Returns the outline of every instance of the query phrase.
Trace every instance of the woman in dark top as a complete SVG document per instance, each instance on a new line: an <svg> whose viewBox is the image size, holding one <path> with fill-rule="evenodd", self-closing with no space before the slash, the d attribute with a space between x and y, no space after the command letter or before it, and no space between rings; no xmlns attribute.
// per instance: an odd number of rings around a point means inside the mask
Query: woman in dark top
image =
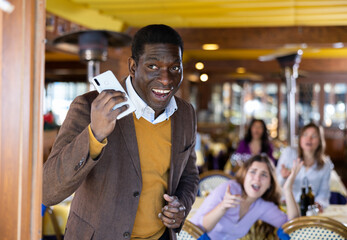
<svg viewBox="0 0 347 240"><path fill-rule="evenodd" d="M276 166L276 161L273 155L273 148L270 142L267 129L264 121L260 119L252 119L245 137L243 140L241 140L236 151L235 152L232 157L236 160L240 160L244 161L252 156L262 153L266 153Z"/></svg>

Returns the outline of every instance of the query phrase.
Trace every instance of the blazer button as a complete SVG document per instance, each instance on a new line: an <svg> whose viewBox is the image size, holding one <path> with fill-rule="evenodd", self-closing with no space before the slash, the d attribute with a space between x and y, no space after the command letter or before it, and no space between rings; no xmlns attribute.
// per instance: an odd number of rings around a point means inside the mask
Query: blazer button
<svg viewBox="0 0 347 240"><path fill-rule="evenodd" d="M130 238L130 233L129 232L125 232L123 235L124 238L126 239Z"/></svg>
<svg viewBox="0 0 347 240"><path fill-rule="evenodd" d="M81 166L84 162L85 159L83 158L79 161L78 165Z"/></svg>
<svg viewBox="0 0 347 240"><path fill-rule="evenodd" d="M139 197L140 195L141 194L137 191L133 193L134 198L135 197Z"/></svg>

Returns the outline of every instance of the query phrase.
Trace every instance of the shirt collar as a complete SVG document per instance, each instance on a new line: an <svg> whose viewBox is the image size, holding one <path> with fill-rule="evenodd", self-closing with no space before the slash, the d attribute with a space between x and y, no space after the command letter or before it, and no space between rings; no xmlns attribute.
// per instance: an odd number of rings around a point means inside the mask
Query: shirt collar
<svg viewBox="0 0 347 240"><path fill-rule="evenodd" d="M164 112L155 119L155 111L142 100L133 87L132 82L131 83L132 79L129 75L126 80L126 86L129 98L134 104L136 109L135 111L135 115L138 120L141 116L142 117L153 124L156 124L164 121L169 119L178 108L175 99L175 97L172 97Z"/></svg>

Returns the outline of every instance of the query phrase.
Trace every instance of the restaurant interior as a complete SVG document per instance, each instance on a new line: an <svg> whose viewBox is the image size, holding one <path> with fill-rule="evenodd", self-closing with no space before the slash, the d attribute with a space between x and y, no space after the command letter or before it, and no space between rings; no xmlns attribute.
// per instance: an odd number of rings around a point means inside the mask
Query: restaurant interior
<svg viewBox="0 0 347 240"><path fill-rule="evenodd" d="M244 134L251 119L256 118L264 120L274 147L274 157L278 159L283 149L289 145L296 145L298 132L300 128L312 121L324 127L326 145L326 153L332 160L344 193L347 180L347 175L343 174L347 169L346 109L347 97L347 50L345 46L347 37L347 20L344 15L347 4L340 1L186 1L165 2L153 0L145 3L137 0L125 1L104 1L88 0L54 1L47 1L46 23L45 100L44 113L46 117L44 137L44 161L47 157L52 143L72 100L90 89L89 77L108 70L113 70L117 78L125 78L128 73L126 62L130 51L127 43L110 43L106 57L102 60L97 60L97 66L78 53L82 47L78 40L78 34L100 30L125 34L132 37L139 28L148 24L157 23L167 24L175 28L181 35L184 41L184 81L177 95L192 103L197 111L199 133L198 162L201 173L211 170L225 170L226 165ZM288 67L295 86L290 88L286 74ZM287 96L293 91L294 106L288 106L291 100ZM285 58L290 58L289 63Z"/></svg>
<svg viewBox="0 0 347 240"><path fill-rule="evenodd" d="M84 31L103 30L125 34L131 38L138 28L153 23L163 23L174 27L181 35L184 41L184 81L178 95L192 103L196 109L198 120L198 132L202 134L202 141L223 144L229 151L235 148L239 140L243 135L251 118L259 118L264 120L276 147L280 148L289 145L290 130L288 124L287 87L284 69L280 61L281 57L303 52L298 59L295 98L294 133L295 139L300 128L311 121L318 123L324 127L327 146L325 151L331 158L337 170L345 183L345 178L347 146L346 134L347 70L347 49L345 48L347 32L343 1L252 1L185 1L165 2L151 1L144 3L140 1L104 1L84 0L56 1L47 1L46 12L45 92L44 114L53 113L55 123L58 127L63 121L70 103L76 96L89 90L88 77L88 67L90 63L79 56L78 37L72 33ZM128 46L119 47L109 47L106 59L99 61L99 73L111 69L118 79L128 75L127 60L130 51ZM51 140L44 143L51 144Z"/></svg>
<svg viewBox="0 0 347 240"><path fill-rule="evenodd" d="M75 97L93 89L88 79L98 74L110 70L121 80L128 75L127 59L130 55L130 47L131 39L138 29L149 24L167 24L178 31L184 42L183 64L184 68L184 79L180 89L176 95L192 103L196 111L198 122L197 162L201 174L213 170L228 172L227 165L253 118L264 120L274 148L273 156L278 160L284 147L297 145L299 130L308 123L315 122L323 127L326 144L326 153L332 160L336 174L335 189L346 199L347 173L347 2L342 0L292 0L288 1L276 0L178 0L174 1L154 0L145 1L137 0L47 0L45 4L45 31L43 117L43 142L42 157L44 163L47 159L56 136L72 101ZM48 209L43 218L42 231L44 239L62 239L71 198L62 203ZM95 58L81 54L82 47L78 37L86 32L92 35L99 30L106 32L108 44L100 55L100 47L84 46ZM347 219L340 216L347 213L346 204L342 210L335 204L332 212L326 214L331 217L337 214L337 219L347 227ZM197 199L196 208L201 204L201 199Z"/></svg>

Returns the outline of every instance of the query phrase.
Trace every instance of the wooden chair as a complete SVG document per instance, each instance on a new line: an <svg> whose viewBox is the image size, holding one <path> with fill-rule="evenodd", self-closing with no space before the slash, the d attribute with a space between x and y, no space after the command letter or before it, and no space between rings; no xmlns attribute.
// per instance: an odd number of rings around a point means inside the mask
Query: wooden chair
<svg viewBox="0 0 347 240"><path fill-rule="evenodd" d="M282 227L283 231L289 235L291 240L335 240L343 240L347 239L347 227L340 222L330 218L321 216L307 216L303 217L296 218L286 223Z"/></svg>
<svg viewBox="0 0 347 240"><path fill-rule="evenodd" d="M54 212L52 207L47 207L46 209L46 213L49 215L55 234L56 240L62 240L62 236L58 222L57 218ZM44 235L43 238L44 240Z"/></svg>
<svg viewBox="0 0 347 240"><path fill-rule="evenodd" d="M197 226L188 220L185 220L184 224L180 233L175 235L177 235L177 240L186 240L191 239L195 240L197 239L204 233L202 229L201 229Z"/></svg>
<svg viewBox="0 0 347 240"><path fill-rule="evenodd" d="M200 180L198 186L198 196L206 197L204 196L206 196L213 190L222 183L231 179L234 177L226 173L221 170L211 170L209 171L203 172L200 176Z"/></svg>
<svg viewBox="0 0 347 240"><path fill-rule="evenodd" d="M253 224L248 233L244 236L238 239L239 240L265 240L263 239L270 240L278 240L278 238L276 232L276 231L269 233L266 235L263 228L267 223L265 223L260 220L258 220Z"/></svg>

